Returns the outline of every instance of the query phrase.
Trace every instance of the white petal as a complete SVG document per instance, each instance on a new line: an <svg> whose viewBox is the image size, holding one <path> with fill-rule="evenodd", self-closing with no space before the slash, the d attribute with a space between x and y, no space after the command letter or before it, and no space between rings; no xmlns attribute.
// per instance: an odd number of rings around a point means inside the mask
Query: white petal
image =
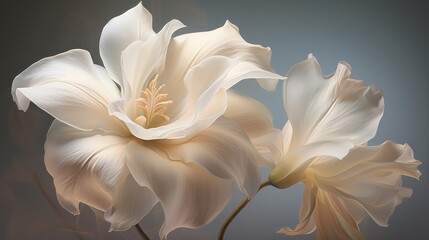
<svg viewBox="0 0 429 240"><path fill-rule="evenodd" d="M312 164L320 156L331 156L341 158L346 155L353 146L350 142L320 141L299 147L287 153L269 175L270 182L275 186L279 188L286 188L295 184L303 180L305 172L307 171L308 166Z"/></svg>
<svg viewBox="0 0 429 240"><path fill-rule="evenodd" d="M132 226L138 223L142 218L148 214L153 207L158 201L158 200L151 190L145 187L139 186L127 169L123 175L118 185L113 193L113 199L114 205L106 212L104 216L107 221L112 222L110 230L121 231L128 230Z"/></svg>
<svg viewBox="0 0 429 240"><path fill-rule="evenodd" d="M420 162L414 159L412 151L407 145L402 145L386 142L379 146L372 147L362 146L352 149L348 155L341 159L326 156L314 160L307 170L305 183L306 189L300 216L300 223L297 227L301 227L308 223L315 224L317 228L317 239L365 239L360 232L358 225L367 212L380 226L387 226L387 222L396 207L401 203L403 199L411 196L411 190L402 187L401 175L417 178L421 175L417 168ZM303 233L311 233L310 228L304 232L301 228L293 230L284 227L280 232L292 235Z"/></svg>
<svg viewBox="0 0 429 240"><path fill-rule="evenodd" d="M313 217L313 213L315 209L316 205L316 201L317 189L310 181L305 182L305 187L303 195L302 206L300 210L299 219L299 224L293 229L286 227L281 228L277 233L282 233L288 235L294 235L309 234L316 230L316 226Z"/></svg>
<svg viewBox="0 0 429 240"><path fill-rule="evenodd" d="M32 65L15 78L12 85L12 96L19 109L26 111L31 101L57 119L73 127L84 130L102 129L108 131L119 133L123 133L124 130L119 122L113 117L109 116L107 106L111 102L119 98L118 90L114 83L105 75L101 67L94 65L88 52L81 50L73 50L51 57L43 59Z"/></svg>
<svg viewBox="0 0 429 240"><path fill-rule="evenodd" d="M144 145L136 142L131 142L127 147L127 164L133 176L140 185L150 188L159 199L163 207L165 216L165 222L160 232L160 236L162 239L166 238L167 234L173 230L180 227L196 228L204 225L211 221L224 207L230 199L232 194L232 182L229 180L224 180L216 177L200 167L191 163L186 164L182 162L169 160L165 153L148 144Z"/></svg>
<svg viewBox="0 0 429 240"><path fill-rule="evenodd" d="M344 206L340 199L336 198L328 193L324 191L319 189L317 193L316 206L314 212L314 220L317 227L317 239L320 240L341 239L348 240L346 239L355 240L363 240L364 237L360 231L358 226L355 220Z"/></svg>
<svg viewBox="0 0 429 240"><path fill-rule="evenodd" d="M407 145L401 145L390 142L386 142L381 145L372 147L361 146L354 149L342 160L333 159L319 163L315 162L310 169L311 173L317 176L320 186L345 202L354 202L361 206L361 210L367 212L380 226L387 226L388 219L393 213L395 208L401 203L403 199L411 196L411 189L403 188L401 177L406 176L412 177L418 179L421 174L417 168L420 162L414 159L412 149Z"/></svg>
<svg viewBox="0 0 429 240"><path fill-rule="evenodd" d="M45 164L48 171L53 178L59 200L63 207L74 214L78 214L79 210L78 205L80 202L102 211L109 209L112 204L112 192L118 182L126 167L125 162L125 146L129 139L113 135L108 135L101 131L90 131L86 132L77 130L66 125L56 120L55 119L47 135L47 139L45 145Z"/></svg>
<svg viewBox="0 0 429 240"><path fill-rule="evenodd" d="M226 111L227 103L227 96L222 86L223 81L231 68L237 63L233 60L218 56L207 59L189 72L186 82L188 82L187 89L188 95L175 99L173 97L173 104L167 108L165 114L171 117L171 120L166 124L159 127L146 129L136 124L128 115L124 114L126 111L126 103L120 101L113 103L108 107L111 114L117 117L125 123L132 134L137 137L144 140L161 139L175 139L179 136L189 138L208 126ZM200 84L190 84L202 79L210 79ZM181 111L177 113L170 112L170 109Z"/></svg>
<svg viewBox="0 0 429 240"><path fill-rule="evenodd" d="M305 185L304 197L300 213L300 222L294 230L286 226L277 232L289 235L309 234L317 229L317 240L345 239L364 239L362 234L360 232L356 220L351 216L341 200L333 196L321 189L317 188L311 180L304 181Z"/></svg>
<svg viewBox="0 0 429 240"><path fill-rule="evenodd" d="M348 141L357 145L364 144L374 136L383 113L384 106L382 93L367 85L362 81L354 80L350 78L351 71L349 66L345 63L339 63L336 72L329 77L325 78L321 72L320 67L315 58L310 55L308 59L294 66L290 71L284 84L283 95L286 112L293 129L293 133L290 148L294 148L306 144L319 141Z"/></svg>
<svg viewBox="0 0 429 240"><path fill-rule="evenodd" d="M252 98L240 94L232 90L228 90L228 106L224 116L234 121L239 124L249 137L257 150L264 157L265 161L261 162L261 164L273 167L275 162L279 161L283 153L282 150L282 137L281 132L273 127L272 113L261 103Z"/></svg>
<svg viewBox="0 0 429 240"><path fill-rule="evenodd" d="M122 65L124 80L124 88L125 98L128 100L133 100L139 97L141 92L146 84L147 84L159 73L163 70L168 46L173 33L184 26L179 20L172 20L164 26L162 30L154 36L144 41L137 41L131 44L123 51L121 59L122 59Z"/></svg>
<svg viewBox="0 0 429 240"><path fill-rule="evenodd" d="M270 65L271 54L271 50L258 45L249 44L241 37L236 26L227 21L224 26L213 31L185 34L174 38L171 43L168 53L166 64L166 70L159 78L169 82L166 87L171 93L170 89L179 92L183 92L180 88L180 83L185 77L188 71L206 59L213 56L222 56L236 60L241 63L248 65L244 68L249 68L249 64L255 70L262 72L268 72L272 73L273 71ZM274 74L265 76L256 74L256 78L269 78L270 80L259 79L262 85L270 90L274 90L277 84L277 79L282 77ZM253 76L246 76L246 78L254 78Z"/></svg>
<svg viewBox="0 0 429 240"><path fill-rule="evenodd" d="M138 5L119 16L116 17L110 20L103 29L100 38L100 54L104 64L111 77L123 88L122 80L121 59L122 52L132 43L138 40L145 41L155 35L154 31L152 29L152 15L139 3Z"/></svg>
<svg viewBox="0 0 429 240"><path fill-rule="evenodd" d="M171 159L189 163L195 163L206 169L217 177L229 179L234 179L240 187L241 191L248 196L253 196L257 191L260 181L260 177L258 163L261 157L257 152L245 132L234 122L222 116L214 122L211 126L197 134L196 136L184 143L176 145L165 145L162 147L168 154Z"/></svg>

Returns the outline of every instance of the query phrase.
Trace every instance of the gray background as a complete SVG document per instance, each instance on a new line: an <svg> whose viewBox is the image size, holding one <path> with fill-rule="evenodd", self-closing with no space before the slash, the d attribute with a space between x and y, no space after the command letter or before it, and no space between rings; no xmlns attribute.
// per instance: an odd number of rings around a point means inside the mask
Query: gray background
<svg viewBox="0 0 429 240"><path fill-rule="evenodd" d="M142 2L152 12L156 31L171 19L176 17L189 27L180 33L215 29L223 25L227 19L239 26L241 34L247 41L271 47L273 51L272 65L277 72L283 75L296 63L304 59L311 52L317 57L325 74L332 73L339 61L346 60L353 68L353 76L383 90L386 108L377 135L369 144L379 144L389 139L399 143L407 143L414 149L415 157L424 163L419 167L423 174L420 181L405 180L404 185L412 187L414 191L412 198L406 200L397 209L389 222L389 228L381 228L368 219L360 225L368 239L426 239L429 232L429 189L428 172L429 144L428 81L429 27L428 8L417 1L398 2L385 1L256 1L156 0ZM134 231L107 233L107 225L96 218L92 211L84 207L81 216L73 217L60 207L55 198L52 182L43 165L43 145L46 132L52 118L33 106L26 113L18 112L10 97L10 86L14 77L35 61L74 48L82 48L90 51L95 62L101 63L98 52L98 41L102 28L110 18L120 14L137 4L138 0L108 1L80 0L70 1L48 0L35 1L13 0L1 0L1 65L0 96L1 100L0 137L0 239L138 239ZM283 226L295 226L302 195L302 186L297 185L287 190L265 189L260 192L229 228L225 239L315 239L315 235L292 237L276 234L275 230ZM280 86L275 93L264 92L254 81L246 81L234 87L266 103L273 113L275 126L281 128L286 120L282 104ZM240 198L238 192L226 210L208 226L197 230L178 229L169 235L170 239L214 239L220 224ZM155 239L162 219L161 209L157 206L147 219L142 221L143 228Z"/></svg>

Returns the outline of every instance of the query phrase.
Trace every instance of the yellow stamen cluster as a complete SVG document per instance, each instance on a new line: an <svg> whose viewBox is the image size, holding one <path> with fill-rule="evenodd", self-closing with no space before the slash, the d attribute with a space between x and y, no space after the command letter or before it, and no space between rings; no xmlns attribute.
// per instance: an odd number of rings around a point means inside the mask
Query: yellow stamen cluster
<svg viewBox="0 0 429 240"><path fill-rule="evenodd" d="M168 121L171 119L167 115L163 114L166 108L165 106L174 102L170 100L165 101L161 101L169 95L165 93L160 93L160 91L165 85L164 83L158 87L157 84L158 74L150 83L148 87L141 92L142 97L135 100L135 101L141 103L141 105L137 106L143 110L144 121L140 121L142 117L137 117L136 122L146 128L150 128L153 121L157 118L161 118Z"/></svg>

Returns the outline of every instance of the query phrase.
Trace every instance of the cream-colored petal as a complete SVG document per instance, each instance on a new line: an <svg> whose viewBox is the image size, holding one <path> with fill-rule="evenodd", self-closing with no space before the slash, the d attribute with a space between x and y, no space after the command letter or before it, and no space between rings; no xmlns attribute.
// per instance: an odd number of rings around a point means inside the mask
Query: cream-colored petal
<svg viewBox="0 0 429 240"><path fill-rule="evenodd" d="M240 94L233 90L228 90L228 106L224 116L236 122L247 134L258 151L265 159L260 163L266 166L274 167L275 163L279 161L283 153L282 148L282 136L280 131L274 128L273 124L272 115L266 106L252 98Z"/></svg>
<svg viewBox="0 0 429 240"><path fill-rule="evenodd" d="M139 40L141 41L145 41L155 35L155 33L152 29L152 15L145 9L140 2L138 5L122 14L110 20L103 29L100 38L100 54L104 64L111 77L123 88L121 62L121 56L123 51L132 43Z"/></svg>
<svg viewBox="0 0 429 240"><path fill-rule="evenodd" d="M283 153L287 153L289 150L292 139L293 131L292 126L290 122L291 121L287 121L285 125L282 130L283 140Z"/></svg>
<svg viewBox="0 0 429 240"><path fill-rule="evenodd" d="M196 84L189 84L187 90L189 94L182 96L182 99L168 98L174 101L167 109L165 114L171 118L166 124L161 126L147 129L142 127L131 120L129 116L125 114L126 110L126 103L123 101L118 101L109 105L109 112L124 122L132 134L137 137L144 140L161 139L171 139L184 138L189 139L200 131L206 128L225 112L227 105L227 96L225 91L222 87L223 80L228 73L235 65L236 61L223 57L216 56L205 60L198 66L193 68L189 73L186 81L190 83L193 82ZM210 84L201 83L197 85L197 79L210 79Z"/></svg>
<svg viewBox="0 0 429 240"><path fill-rule="evenodd" d="M152 190L159 199L164 211L165 217L165 221L160 232L161 239L165 239L170 231L180 227L194 228L202 226L211 221L225 206L231 197L233 182L216 177L196 164L170 160L164 152L149 144L143 144L135 142L131 142L127 147L127 163L132 175L141 186L145 186Z"/></svg>
<svg viewBox="0 0 429 240"><path fill-rule="evenodd" d="M293 235L310 234L316 230L316 226L314 220L313 215L316 205L316 200L317 190L312 183L308 181L307 182L303 181L305 182L305 186L303 195L302 206L300 210L299 219L299 223L293 230L289 227L284 227L276 232L288 235Z"/></svg>
<svg viewBox="0 0 429 240"><path fill-rule="evenodd" d="M129 140L125 138L114 135L108 135L101 131L81 131L70 127L56 120L55 119L47 135L47 139L45 145L45 164L48 171L53 178L59 200L63 207L73 214L78 214L80 210L78 206L80 202L105 212L113 204L112 197L113 190L117 185L126 167L125 160L125 146Z"/></svg>
<svg viewBox="0 0 429 240"><path fill-rule="evenodd" d="M308 59L294 66L287 75L288 79L284 83L283 95L286 112L293 129L293 134L290 145L290 150L303 145L319 141L349 141L356 145L364 144L374 136L383 113L384 107L382 92L368 86L362 81L351 79L351 68L344 62L339 63L336 72L328 77L324 77L317 61L311 54Z"/></svg>
<svg viewBox="0 0 429 240"><path fill-rule="evenodd" d="M271 53L271 49L256 45L247 43L240 35L237 27L229 22L226 22L224 26L212 31L186 34L176 37L172 41L169 48L166 64L166 71L160 75L160 80L170 83L165 87L170 92L175 92L180 96L185 90L181 83L186 76L188 71L199 64L206 59L213 56L223 56L237 61L244 64L249 65L254 69L263 72L273 72L270 65ZM277 84L277 79L282 78L279 76L264 76L262 75L257 77L264 87L270 90L274 90ZM253 78L251 75L247 78ZM249 66L244 67L249 69ZM262 79L267 78L271 80Z"/></svg>
<svg viewBox="0 0 429 240"><path fill-rule="evenodd" d="M311 232L300 229L311 221L317 227L317 239L325 240L334 239L365 239L357 226L367 213L378 225L387 226L388 219L403 199L411 196L411 190L402 186L401 176L406 176L417 178L421 175L417 168L420 162L414 159L411 148L407 145L401 145L390 142L386 142L381 145L372 147L362 146L354 148L344 158L340 159L327 156L316 158L306 170L306 179L303 181L306 187L300 217L300 223L297 229L293 230L284 227L280 232L292 235Z"/></svg>
<svg viewBox="0 0 429 240"><path fill-rule="evenodd" d="M319 189L317 192L316 206L314 212L314 220L317 227L317 240L329 240L333 239L352 240L363 240L364 237L360 231L358 226L355 220L344 206L340 199L336 198L327 192Z"/></svg>
<svg viewBox="0 0 429 240"><path fill-rule="evenodd" d="M320 141L299 147L287 153L269 175L270 182L275 186L279 188L286 188L295 184L303 180L308 167L321 156L333 156L339 158L344 157L353 146L353 144L349 142L324 141Z"/></svg>
<svg viewBox="0 0 429 240"><path fill-rule="evenodd" d="M266 106L254 99L250 97L243 95L236 91L232 90L228 90L228 106L224 116L234 121L241 126L250 138L257 137L265 134L273 129L273 124L272 115Z"/></svg>
<svg viewBox="0 0 429 240"><path fill-rule="evenodd" d="M209 127L196 135L185 143L172 145L165 145L161 147L168 153L170 159L176 160L188 163L195 163L206 169L214 175L221 178L230 179L234 179L240 188L242 192L248 196L252 196L257 192L260 182L260 176L258 164L261 157L256 150L247 135L236 123L229 119L224 117L220 117Z"/></svg>
<svg viewBox="0 0 429 240"><path fill-rule="evenodd" d="M136 98L140 97L142 91L151 80L155 78L156 75L163 71L167 50L172 34L179 29L185 27L179 20L172 20L164 26L160 32L145 41L136 41L130 44L122 53L121 57L122 61L121 63L123 71L124 81L124 98L131 101L132 104Z"/></svg>
<svg viewBox="0 0 429 240"><path fill-rule="evenodd" d="M186 132L187 138L191 137L199 131L209 126L214 120L225 112L226 108L224 104L227 99L219 99L223 92L239 81L246 78L258 78L264 76L272 76L278 78L282 77L273 73L255 69L251 64L239 62L239 60L221 56L213 56L204 60L196 66L189 70L185 78L184 83L186 91L186 97L182 100L172 97L173 102L179 103L182 107L170 108L166 111L167 115L172 116L177 115L181 117L172 120L172 125L182 126L180 130ZM177 114L177 109L182 110Z"/></svg>
<svg viewBox="0 0 429 240"><path fill-rule="evenodd" d="M139 186L133 177L129 172L128 169L126 169L112 195L114 204L111 208L106 211L104 218L111 223L110 230L121 231L127 230L139 222L142 218L148 214L153 207L158 202L157 198L149 188L145 187Z"/></svg>
<svg viewBox="0 0 429 240"><path fill-rule="evenodd" d="M83 50L72 50L67 52L43 59L32 65L16 77L12 84L12 96L19 109L26 111L31 101L57 119L69 125L82 130L87 130L102 129L105 131L126 134L126 132L119 121L109 115L107 105L119 98L118 90L114 83L105 74L102 68L93 64L90 54Z"/></svg>
<svg viewBox="0 0 429 240"><path fill-rule="evenodd" d="M345 202L353 202L361 206L361 210L367 212L380 226L387 226L388 219L393 213L395 208L402 202L403 198L407 198L411 196L411 189L402 187L402 176L412 177L418 179L421 174L417 168L420 162L414 159L412 149L407 145L402 145L393 143L388 141L378 146L369 147L365 146L354 148L346 157L341 160L333 159L319 163L315 162L309 170L313 174L317 177L320 186Z"/></svg>
<svg viewBox="0 0 429 240"><path fill-rule="evenodd" d="M362 234L360 232L356 220L351 215L341 200L331 195L330 193L318 188L314 183L312 178L304 181L305 187L303 202L300 212L300 222L294 230L286 226L277 232L288 235L310 234L317 229L317 240L325 240L338 239L345 240L364 239Z"/></svg>

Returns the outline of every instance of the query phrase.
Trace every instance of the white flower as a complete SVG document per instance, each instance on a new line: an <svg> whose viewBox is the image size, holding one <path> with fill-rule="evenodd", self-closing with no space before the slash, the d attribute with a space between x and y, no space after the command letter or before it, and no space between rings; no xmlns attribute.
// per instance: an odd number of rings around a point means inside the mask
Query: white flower
<svg viewBox="0 0 429 240"><path fill-rule="evenodd" d="M228 22L222 27L213 31L185 34L171 39L172 34L184 25L175 19L167 24L156 34L152 29L152 16L140 3L127 12L111 20L104 28L100 40L100 53L106 69L93 63L89 53L83 50L73 50L38 61L15 78L12 87L12 96L19 109L26 111L31 101L55 118L47 136L45 147L45 164L54 181L58 198L63 207L74 214L79 214L79 202L105 212L105 219L110 222L112 230L125 230L137 223L160 201L164 211L165 222L159 234L164 239L169 232L179 227L195 228L204 225L216 216L230 199L234 180L244 194L251 196L256 193L260 181L257 163L261 157L254 148L249 137L239 125L257 127L255 137L273 130L270 116L249 121L263 106L248 98L226 91L233 85L244 78L255 78L267 89L274 88L280 76L273 73L269 63L271 55L270 49L247 43L241 37L236 26ZM223 116L228 105L239 107L240 115ZM228 111L236 112L229 106ZM243 121L243 113L248 115Z"/></svg>
<svg viewBox="0 0 429 240"><path fill-rule="evenodd" d="M317 230L318 239L363 239L358 226L366 213L377 223L382 226L387 226L388 219L402 199L411 196L411 189L402 187L401 175L419 178L420 173L417 169L420 162L414 159L410 146L386 142L378 146L366 146L367 142L375 135L384 107L382 93L360 81L352 79L350 67L345 63L339 63L335 73L326 78L322 74L316 59L311 54L308 59L294 66L288 74L288 78L284 84L283 98L286 111L289 119L283 130L283 141L280 158L274 159L274 168L269 177L272 184L279 188L286 188L300 181L305 184L304 198L300 214L300 222L295 229L283 228L278 232L291 235L307 234Z"/></svg>

